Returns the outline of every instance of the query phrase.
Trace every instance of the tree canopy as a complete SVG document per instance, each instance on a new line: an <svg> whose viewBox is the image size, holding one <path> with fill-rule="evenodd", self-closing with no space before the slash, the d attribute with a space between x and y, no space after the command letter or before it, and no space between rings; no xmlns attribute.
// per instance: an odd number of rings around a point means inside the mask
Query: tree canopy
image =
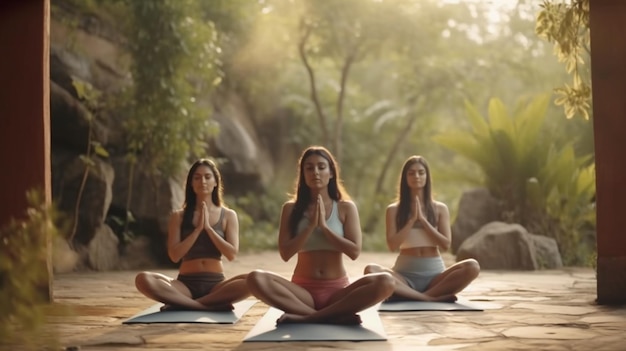
<svg viewBox="0 0 626 351"><path fill-rule="evenodd" d="M346 186L359 205L365 233L381 233L384 207L394 199L401 164L409 155L420 154L430 160L435 186L435 196L449 205L453 213L461 193L474 185L492 188L499 174L518 170L517 190L524 192L528 180L542 176L543 163L528 168L529 158L520 154L515 165L499 163L493 149L487 148L478 163L462 154L470 150L443 146L440 136L452 130L470 128L477 123L471 116L497 116L506 123L505 107L515 109L529 101L542 101L541 108L529 108L525 114L541 115L542 123L535 125L548 151L572 148L576 167L582 169L593 164L589 118L589 88L585 64L588 52L588 0L578 0L565 4L524 0L507 2L415 0L298 0L216 0L90 1L64 0L79 7L116 13L133 58L133 85L122 99L128 115L125 125L129 160L143 159L156 172L176 171L181 160L207 151L209 139L218 132L211 115L232 93L241 98L252 125L258 130L265 145L300 150L311 144L325 145L339 158ZM279 160L276 180L265 189L272 197L281 198L293 180L293 159ZM518 126L507 131L509 144L525 147L530 131ZM280 129L263 135L263 126L282 124ZM240 205L251 206L255 201L238 199ZM261 199L268 194L249 194L250 198ZM493 189L498 194L507 195L507 189ZM584 119L570 119L578 114ZM548 206L545 201L535 206Z"/></svg>

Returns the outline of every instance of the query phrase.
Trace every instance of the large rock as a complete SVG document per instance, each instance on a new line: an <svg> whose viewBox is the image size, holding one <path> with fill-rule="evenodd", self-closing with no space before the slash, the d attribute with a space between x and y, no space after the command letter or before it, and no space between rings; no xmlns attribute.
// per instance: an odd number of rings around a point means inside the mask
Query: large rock
<svg viewBox="0 0 626 351"><path fill-rule="evenodd" d="M157 262L152 254L152 243L147 236L138 236L131 239L129 243L124 248L120 256L119 268L123 270L131 270L135 271L142 270L148 270L153 268L159 266L159 262Z"/></svg>
<svg viewBox="0 0 626 351"><path fill-rule="evenodd" d="M62 148L74 151L77 154L86 153L90 141L96 141L103 145L107 144L109 131L99 119L88 111L86 107L69 92L51 80L50 87L51 143L54 149Z"/></svg>
<svg viewBox="0 0 626 351"><path fill-rule="evenodd" d="M53 179L53 195L61 210L70 216L70 224L69 231L73 231L74 216L78 216L77 225L74 236L73 242L80 245L87 245L95 235L97 228L101 226L105 218L112 200L112 186L115 176L113 169L108 163L96 157L92 158L93 165L88 167L80 157L69 157L65 154L65 157L53 157L54 170ZM82 182L86 172L88 172L84 185L81 190ZM78 202L78 213L74 213Z"/></svg>
<svg viewBox="0 0 626 351"><path fill-rule="evenodd" d="M535 258L540 269L557 269L563 267L562 258L559 251L558 244L555 239L542 235L532 234L528 233L533 242L535 251Z"/></svg>
<svg viewBox="0 0 626 351"><path fill-rule="evenodd" d="M167 233L169 216L173 209L178 209L183 205L184 197L184 190L183 188L185 180L182 175L176 178L168 178L145 173L140 165L135 166L133 173L133 180L130 179L130 166L124 157L113 157L111 161L116 173L116 178L113 184L113 195L112 207L119 210L121 215L128 209L137 220L154 220L157 224L160 234ZM127 197L130 193L130 206L127 206Z"/></svg>
<svg viewBox="0 0 626 351"><path fill-rule="evenodd" d="M56 18L52 18L50 24L50 73L51 79L57 82L68 91L73 91L71 82L73 77L90 83L99 90L105 92L114 92L126 87L132 80L129 72L130 62L130 56L122 44L124 40L112 25L107 25L107 21L101 21L96 17L83 17L82 23L76 27L66 25Z"/></svg>
<svg viewBox="0 0 626 351"><path fill-rule="evenodd" d="M132 83L130 68L131 59L124 42L125 40L118 31L115 22L105 21L93 15L86 15L75 17L72 9L66 7L63 11L57 11L50 22L50 81L55 83L73 97L78 98L77 93L72 81L76 79L91 84L97 91L102 93L99 103L107 102L108 97L118 93ZM110 109L105 108L99 110L95 117L98 124L114 127L107 130L106 140L98 135L93 138L103 145L119 147L124 141L123 128L118 127L124 120L125 116L112 114ZM57 114L51 108L52 130L53 138L59 139L58 128L54 129L54 120ZM87 133L75 134L65 131L63 137L71 139L82 136L85 140ZM66 2L60 1L57 6L68 6ZM77 22L76 26L66 24L70 22ZM77 128L70 124L64 124L68 127ZM69 18L62 18L69 14ZM82 153L84 148L79 148ZM85 125L82 121L81 126Z"/></svg>
<svg viewBox="0 0 626 351"><path fill-rule="evenodd" d="M131 238L146 236L151 244L149 251L160 264L171 264L167 255L166 246L169 216L174 209L182 208L184 198L184 186L185 178L182 174L174 178L170 178L147 174L140 165L135 167L132 182L130 178L130 166L124 157L113 157L111 161L116 173L116 177L113 187L113 198L109 213L109 224L117 234L123 235L123 222L117 225L113 224L113 217L117 217L117 221L125 220L126 211L130 211L135 221L129 224L128 228ZM130 205L126 204L130 193Z"/></svg>
<svg viewBox="0 0 626 351"><path fill-rule="evenodd" d="M560 255L554 239L543 236L529 234L525 228L518 224L511 224L500 222L491 222L484 226L477 232L464 241L460 247L456 256L457 261L469 258L475 258L483 269L522 270L534 270L542 268L557 268L562 266Z"/></svg>
<svg viewBox="0 0 626 351"><path fill-rule="evenodd" d="M115 269L119 267L119 240L113 231L108 226L103 224L96 229L96 233L94 237L90 242L87 248L88 262L90 267L95 270L104 271Z"/></svg>
<svg viewBox="0 0 626 351"><path fill-rule="evenodd" d="M86 153L89 141L98 141L111 155L106 159L101 158L89 175L81 201L78 219L78 228L72 248L80 256L75 269L88 268L93 265L87 249L93 249L91 242L104 225L117 235L121 252L138 249L145 250L160 263L169 263L166 252L167 224L171 210L182 206L184 195L184 174L175 179L144 173L141 163L137 166L133 180L129 180L128 164L123 160L129 149L123 125L127 118L124 110L115 108L108 102L132 83L131 61L126 40L117 29L117 22L96 14L82 13L70 3L61 0L56 6L50 25L51 137L53 199L61 205L61 210L72 217L84 171L80 156ZM281 119L259 114L234 92L225 92L224 96L199 98L199 103L208 109L216 109L213 118L219 126L220 133L207 142L206 156L226 161L219 165L223 175L226 195L232 197L263 193L277 178L277 172L287 172L292 179L293 164L300 150L286 146L281 136L288 132L287 123L291 118L284 112ZM91 84L101 95L102 106L91 114L84 101L80 101L75 87L72 82L76 79ZM126 229L121 221L129 210L136 220ZM127 266L144 265L150 258L143 258L137 262L123 263ZM277 167L277 162L286 162L290 167ZM262 206L259 214L255 219L265 215ZM64 269L71 269L73 262L69 262ZM108 264L96 264L100 269ZM139 236L147 236L147 242ZM248 214L253 210L245 208ZM131 201L127 204L129 193ZM287 157L293 154L293 160Z"/></svg>
<svg viewBox="0 0 626 351"><path fill-rule="evenodd" d="M499 220L499 209L498 202L490 193L486 188L476 188L463 193L460 200L456 218L452 227L452 238L451 247L452 253L457 253L458 249L465 240L477 231L484 225L490 222Z"/></svg>
<svg viewBox="0 0 626 351"><path fill-rule="evenodd" d="M225 158L229 161L220 166L220 170L224 177L225 192L229 195L244 195L250 192L260 192L274 180L275 168L273 158L264 142L259 136L258 127L254 122L250 112L246 110L244 102L235 94L230 94L222 99L220 105L212 116L219 126L219 133L213 141L214 145L220 156Z"/></svg>
<svg viewBox="0 0 626 351"><path fill-rule="evenodd" d="M80 259L80 255L70 247L69 243L63 238L58 236L55 236L52 243L52 257L53 273L65 273L74 271L78 264Z"/></svg>

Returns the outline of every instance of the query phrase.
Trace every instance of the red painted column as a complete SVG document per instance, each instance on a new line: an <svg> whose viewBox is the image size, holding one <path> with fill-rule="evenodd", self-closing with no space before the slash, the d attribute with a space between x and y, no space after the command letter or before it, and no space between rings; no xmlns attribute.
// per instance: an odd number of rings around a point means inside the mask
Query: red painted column
<svg viewBox="0 0 626 351"><path fill-rule="evenodd" d="M27 207L26 190L37 188L41 190L47 203L51 202L50 137L49 98L49 42L50 0L1 1L0 4L0 75L0 226L4 227L11 218L24 218ZM42 270L48 271L47 280L41 283L42 293L52 301L51 267L50 256L46 262L42 262Z"/></svg>
<svg viewBox="0 0 626 351"><path fill-rule="evenodd" d="M626 1L604 0L590 0L591 58L594 129L597 199L597 294L599 304L618 304L626 302L626 204L626 144L626 42L623 37L626 32Z"/></svg>

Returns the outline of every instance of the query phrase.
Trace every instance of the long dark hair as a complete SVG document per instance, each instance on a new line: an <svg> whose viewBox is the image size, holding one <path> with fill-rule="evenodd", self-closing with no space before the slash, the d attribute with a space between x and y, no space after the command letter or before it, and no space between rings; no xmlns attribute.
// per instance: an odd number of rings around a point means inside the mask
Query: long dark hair
<svg viewBox="0 0 626 351"><path fill-rule="evenodd" d="M411 190L407 181L407 174L410 167L418 163L422 165L425 169L427 178L423 191L423 199L424 209L428 222L435 226L437 225L437 221L434 208L434 201L432 195L432 185L430 171L427 161L421 156L415 156L408 157L403 166L399 181L399 190L397 195L398 209L396 217L396 225L399 230L401 228L407 223L411 209Z"/></svg>
<svg viewBox="0 0 626 351"><path fill-rule="evenodd" d="M338 201L342 199L351 199L343 186L339 173L339 167L331 152L322 146L311 146L306 149L302 153L298 163L298 172L294 195L291 196L295 203L289 219L289 228L293 237L297 234L297 226L304 214L307 207L312 200L310 190L306 184L304 177L304 163L307 158L313 155L319 155L327 160L331 171L332 177L329 181L328 188L328 193L331 199Z"/></svg>
<svg viewBox="0 0 626 351"><path fill-rule="evenodd" d="M209 159L200 159L193 163L187 175L185 189L185 199L183 205L183 219L181 224L182 226L191 225L195 208L197 204L197 196L193 189L192 181L194 173L199 166L205 166L209 167L213 174L216 182L216 186L213 190L211 197L212 202L217 206L221 206L223 202L222 198L223 196L223 184L221 175L215 163Z"/></svg>

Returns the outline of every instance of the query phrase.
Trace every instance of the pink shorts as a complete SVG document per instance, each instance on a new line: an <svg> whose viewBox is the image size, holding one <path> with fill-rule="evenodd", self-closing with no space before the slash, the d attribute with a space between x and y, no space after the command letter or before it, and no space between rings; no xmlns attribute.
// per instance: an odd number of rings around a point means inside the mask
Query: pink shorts
<svg viewBox="0 0 626 351"><path fill-rule="evenodd" d="M306 289L311 295L313 298L316 311L327 306L329 300L334 293L344 288L350 284L348 276L346 276L336 279L325 280L317 279L311 279L294 276L292 278L292 282Z"/></svg>

